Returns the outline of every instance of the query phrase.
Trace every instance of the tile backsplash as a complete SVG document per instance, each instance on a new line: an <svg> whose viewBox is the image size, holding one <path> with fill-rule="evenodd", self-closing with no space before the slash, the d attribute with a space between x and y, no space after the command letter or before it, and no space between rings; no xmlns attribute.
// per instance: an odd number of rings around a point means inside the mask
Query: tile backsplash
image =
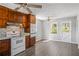
<svg viewBox="0 0 79 59"><path fill-rule="evenodd" d="M0 28L0 38L6 37L6 29L4 28Z"/></svg>

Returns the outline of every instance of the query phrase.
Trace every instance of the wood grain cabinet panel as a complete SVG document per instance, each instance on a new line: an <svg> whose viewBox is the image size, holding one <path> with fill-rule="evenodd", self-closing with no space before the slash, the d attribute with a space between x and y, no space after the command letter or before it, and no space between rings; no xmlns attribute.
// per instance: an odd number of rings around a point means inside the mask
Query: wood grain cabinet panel
<svg viewBox="0 0 79 59"><path fill-rule="evenodd" d="M36 23L36 19L35 15L28 14L27 17L27 21L25 29L25 32L30 33L30 25L31 23L34 24Z"/></svg>
<svg viewBox="0 0 79 59"><path fill-rule="evenodd" d="M14 18L14 22L21 23L22 17L20 13L16 12L15 11Z"/></svg>
<svg viewBox="0 0 79 59"><path fill-rule="evenodd" d="M1 40L0 42L0 50L1 48Z"/></svg>
<svg viewBox="0 0 79 59"><path fill-rule="evenodd" d="M4 20L0 19L0 28L2 25L2 21Z"/></svg>
<svg viewBox="0 0 79 59"><path fill-rule="evenodd" d="M25 47L26 49L30 47L30 36L26 36L25 43Z"/></svg>
<svg viewBox="0 0 79 59"><path fill-rule="evenodd" d="M24 23L22 23L24 28L26 27L26 23L22 22Z"/></svg>
<svg viewBox="0 0 79 59"><path fill-rule="evenodd" d="M6 28L7 24L7 19L4 19L3 22L3 28Z"/></svg>
<svg viewBox="0 0 79 59"><path fill-rule="evenodd" d="M6 27L6 23L7 23L6 19L0 19L0 28L5 28Z"/></svg>
<svg viewBox="0 0 79 59"><path fill-rule="evenodd" d="M25 26L24 30L26 33L30 33L30 26L26 27Z"/></svg>
<svg viewBox="0 0 79 59"><path fill-rule="evenodd" d="M6 8L2 6L0 6L0 18L5 19L9 18L8 17L8 8Z"/></svg>
<svg viewBox="0 0 79 59"><path fill-rule="evenodd" d="M0 56L7 56L11 55L11 43L10 39L6 39L4 40L0 40L0 45L1 43L0 48Z"/></svg>
<svg viewBox="0 0 79 59"><path fill-rule="evenodd" d="M3 8L4 7L0 6L0 18L3 18Z"/></svg>
<svg viewBox="0 0 79 59"><path fill-rule="evenodd" d="M27 26L27 19L26 15L23 15L22 18L22 23L24 28L28 27Z"/></svg>
<svg viewBox="0 0 79 59"><path fill-rule="evenodd" d="M7 8L3 8L3 18L6 19L8 18L8 9Z"/></svg>
<svg viewBox="0 0 79 59"><path fill-rule="evenodd" d="M16 12L14 12L14 19L13 20L17 22L18 22L18 13Z"/></svg>
<svg viewBox="0 0 79 59"><path fill-rule="evenodd" d="M23 15L22 22L25 23L27 22L27 16L25 15Z"/></svg>
<svg viewBox="0 0 79 59"><path fill-rule="evenodd" d="M22 22L26 33L30 33L30 20L28 16L29 15L23 15L23 17Z"/></svg>
<svg viewBox="0 0 79 59"><path fill-rule="evenodd" d="M11 10L9 10L8 13L8 22L14 22L14 12Z"/></svg>
<svg viewBox="0 0 79 59"><path fill-rule="evenodd" d="M36 17L34 15L30 15L30 22L34 24L36 23Z"/></svg>
<svg viewBox="0 0 79 59"><path fill-rule="evenodd" d="M30 37L30 34L28 37L27 35L25 40L26 46L25 44L26 49L31 47L35 45L36 41L35 37Z"/></svg>
<svg viewBox="0 0 79 59"><path fill-rule="evenodd" d="M27 15L30 22L31 23L35 24L36 22L36 16L31 14L29 14Z"/></svg>
<svg viewBox="0 0 79 59"><path fill-rule="evenodd" d="M35 37L29 37L31 38L30 41L30 46L33 46L34 45L36 41L34 40L36 40Z"/></svg>
<svg viewBox="0 0 79 59"><path fill-rule="evenodd" d="M0 9L0 18L4 17L3 16L3 12L1 8Z"/></svg>

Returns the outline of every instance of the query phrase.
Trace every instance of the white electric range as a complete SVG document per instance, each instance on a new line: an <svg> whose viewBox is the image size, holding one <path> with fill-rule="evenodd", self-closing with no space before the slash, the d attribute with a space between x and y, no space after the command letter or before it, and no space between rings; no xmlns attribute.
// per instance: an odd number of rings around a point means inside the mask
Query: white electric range
<svg viewBox="0 0 79 59"><path fill-rule="evenodd" d="M12 56L17 54L25 50L25 37L23 35L24 32L23 29L20 29L19 26L8 26L7 29L7 37L10 37L11 39L11 54Z"/></svg>
<svg viewBox="0 0 79 59"><path fill-rule="evenodd" d="M23 37L13 37L11 40L11 55L15 55L25 50L25 38Z"/></svg>

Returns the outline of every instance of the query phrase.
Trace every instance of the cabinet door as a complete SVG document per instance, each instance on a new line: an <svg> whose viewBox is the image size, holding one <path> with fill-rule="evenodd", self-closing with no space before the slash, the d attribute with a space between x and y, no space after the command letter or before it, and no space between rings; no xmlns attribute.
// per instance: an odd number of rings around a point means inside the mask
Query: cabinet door
<svg viewBox="0 0 79 59"><path fill-rule="evenodd" d="M1 45L2 43L2 52L8 50L9 48L9 40L2 40Z"/></svg>
<svg viewBox="0 0 79 59"><path fill-rule="evenodd" d="M2 21L2 28L5 28L6 26L7 21L8 20L4 19Z"/></svg>
<svg viewBox="0 0 79 59"><path fill-rule="evenodd" d="M36 23L36 17L34 15L30 15L30 22L34 24Z"/></svg>
<svg viewBox="0 0 79 59"><path fill-rule="evenodd" d="M25 27L24 30L26 33L30 33L30 25L29 27Z"/></svg>
<svg viewBox="0 0 79 59"><path fill-rule="evenodd" d="M6 19L8 18L8 9L4 7L3 10L3 18Z"/></svg>
<svg viewBox="0 0 79 59"><path fill-rule="evenodd" d="M2 46L1 48L1 40L0 42L0 50L1 50ZM1 52L1 51L0 51L0 52Z"/></svg>
<svg viewBox="0 0 79 59"><path fill-rule="evenodd" d="M24 28L27 27L27 22L28 24L27 20L27 16L25 15L24 15L22 17L22 23Z"/></svg>
<svg viewBox="0 0 79 59"><path fill-rule="evenodd" d="M3 8L4 7L0 6L0 18L4 17L3 16Z"/></svg>
<svg viewBox="0 0 79 59"><path fill-rule="evenodd" d="M24 23L22 23L24 28L26 27L26 23L22 22Z"/></svg>
<svg viewBox="0 0 79 59"><path fill-rule="evenodd" d="M10 39L4 39L6 40L1 40L1 46L0 51L0 55L5 56L11 55L11 44Z"/></svg>
<svg viewBox="0 0 79 59"><path fill-rule="evenodd" d="M22 15L19 15L18 18L18 22L21 23L22 23Z"/></svg>
<svg viewBox="0 0 79 59"><path fill-rule="evenodd" d="M25 32L30 33L30 22L28 20L25 24L25 29L24 27L25 31Z"/></svg>
<svg viewBox="0 0 79 59"><path fill-rule="evenodd" d="M17 12L15 12L14 17L14 22L18 22L16 23L21 22L22 19L19 13ZM20 21L20 19L21 19L21 20Z"/></svg>
<svg viewBox="0 0 79 59"><path fill-rule="evenodd" d="M6 22L7 24L6 19L0 19L0 28L5 28L6 26Z"/></svg>
<svg viewBox="0 0 79 59"><path fill-rule="evenodd" d="M25 42L26 46L25 44L26 49L30 47L30 36L26 36Z"/></svg>
<svg viewBox="0 0 79 59"><path fill-rule="evenodd" d="M9 13L8 16L9 19L7 20L10 22L14 22L14 12L10 10L7 12Z"/></svg>
<svg viewBox="0 0 79 59"><path fill-rule="evenodd" d="M36 42L35 37L31 37L30 42L30 46L33 46L35 43Z"/></svg>
<svg viewBox="0 0 79 59"><path fill-rule="evenodd" d="M2 28L2 23L3 25L2 20L2 19L0 19L0 28Z"/></svg>

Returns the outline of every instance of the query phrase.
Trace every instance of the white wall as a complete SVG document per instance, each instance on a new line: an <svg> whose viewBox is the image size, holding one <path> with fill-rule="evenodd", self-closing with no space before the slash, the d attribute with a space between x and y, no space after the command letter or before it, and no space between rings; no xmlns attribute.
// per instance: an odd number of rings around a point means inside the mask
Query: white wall
<svg viewBox="0 0 79 59"><path fill-rule="evenodd" d="M41 20L37 19L36 22L36 41L42 40L43 38L42 39L43 33L43 29L42 31L43 27L43 22Z"/></svg>
<svg viewBox="0 0 79 59"><path fill-rule="evenodd" d="M48 4L44 4L43 8L35 15L39 15L42 16L42 15L47 17L50 16L53 18L61 17L64 16L62 17L69 15L74 15L79 13L79 3L52 3L50 4L49 2Z"/></svg>
<svg viewBox="0 0 79 59"><path fill-rule="evenodd" d="M72 16L68 17L65 17L56 19L49 21L45 21L43 24L44 28L43 26L44 32L43 38L46 39L50 39L56 41L60 41L72 43L77 43L76 36L76 28L77 16ZM71 22L71 29L72 29L70 33L62 33L61 30L61 26L63 25L60 25L64 22ZM58 33L55 35L51 34L50 32L51 28L51 26L53 22L56 22L58 25ZM54 36L55 38L52 37ZM63 35L64 35L64 36L63 37Z"/></svg>
<svg viewBox="0 0 79 59"><path fill-rule="evenodd" d="M76 37L78 45L79 45L79 15L77 15L77 19L76 26L77 24L76 31L76 35L77 33ZM78 47L79 49L79 46Z"/></svg>
<svg viewBox="0 0 79 59"><path fill-rule="evenodd" d="M46 20L44 20L43 23L43 39L48 39L48 34L50 29L49 22Z"/></svg>

